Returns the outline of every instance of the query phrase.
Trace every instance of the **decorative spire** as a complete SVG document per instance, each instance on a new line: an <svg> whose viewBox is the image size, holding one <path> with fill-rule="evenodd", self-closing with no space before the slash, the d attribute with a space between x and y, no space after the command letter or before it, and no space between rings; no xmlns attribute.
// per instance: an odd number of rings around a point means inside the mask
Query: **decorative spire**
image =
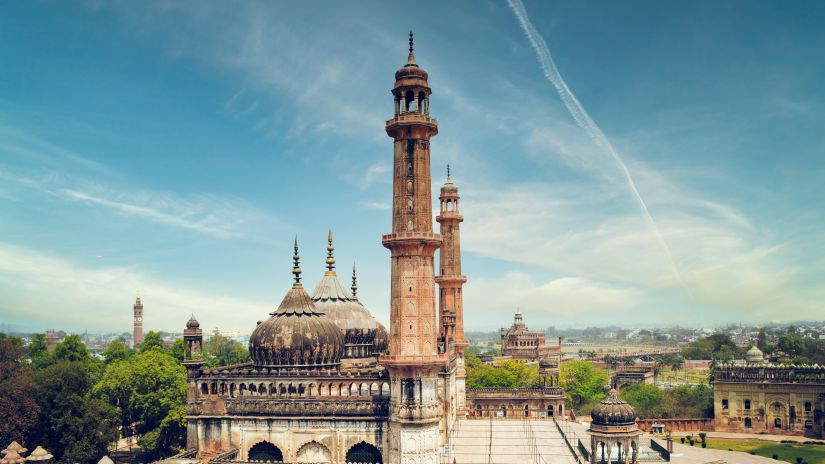
<svg viewBox="0 0 825 464"><path fill-rule="evenodd" d="M297 234L294 241L294 257L293 255L294 266L292 272L294 275L295 283L293 284L293 288L303 288L300 282L301 278L300 257L298 253L298 249Z"/></svg>
<svg viewBox="0 0 825 464"><path fill-rule="evenodd" d="M414 31L410 30L409 37L409 47L408 64L413 64L415 63L414 59L414 52L413 54L414 45L413 32Z"/></svg>
<svg viewBox="0 0 825 464"><path fill-rule="evenodd" d="M333 243L333 239L331 229L329 229L328 236L328 244L327 249L328 255L325 262L328 270L328 272L334 272L335 265L335 261L333 253L334 249Z"/></svg>
<svg viewBox="0 0 825 464"><path fill-rule="evenodd" d="M357 290L358 288L357 284L356 267L354 262L353 264L352 283L351 290L353 298L357 298Z"/></svg>
<svg viewBox="0 0 825 464"><path fill-rule="evenodd" d="M450 170L450 166L448 162L447 167L447 181L449 182L451 181Z"/></svg>

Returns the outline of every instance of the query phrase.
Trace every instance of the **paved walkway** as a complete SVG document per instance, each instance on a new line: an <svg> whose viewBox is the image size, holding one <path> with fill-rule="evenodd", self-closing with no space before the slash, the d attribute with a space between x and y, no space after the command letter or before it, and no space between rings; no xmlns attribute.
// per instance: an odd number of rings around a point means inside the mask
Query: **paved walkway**
<svg viewBox="0 0 825 464"><path fill-rule="evenodd" d="M724 432L706 431L707 437L718 438L743 439L773 441L779 442L782 441L793 441L798 442L815 441L825 443L825 440L801 436L778 435L768 434L741 433L729 432ZM674 431L672 436L677 437L692 435L698 437L699 431L690 432Z"/></svg>
<svg viewBox="0 0 825 464"><path fill-rule="evenodd" d="M457 429L452 454L442 457L442 462L461 464L572 464L576 463L553 422L549 420L512 420L495 419L462 420Z"/></svg>

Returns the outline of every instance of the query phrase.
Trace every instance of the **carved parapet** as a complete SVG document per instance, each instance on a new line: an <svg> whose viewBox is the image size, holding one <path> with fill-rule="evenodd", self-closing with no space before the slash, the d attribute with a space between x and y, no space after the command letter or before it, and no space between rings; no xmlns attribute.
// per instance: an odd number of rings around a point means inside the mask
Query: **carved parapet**
<svg viewBox="0 0 825 464"><path fill-rule="evenodd" d="M539 387L537 388L473 388L467 389L466 396L468 399L477 398L565 398L563 387Z"/></svg>
<svg viewBox="0 0 825 464"><path fill-rule="evenodd" d="M190 401L187 405L187 415L232 415L297 416L302 417L333 416L388 417L389 399L375 398L360 400L349 400L335 399L323 400L301 399L245 398L232 398L221 402L224 408L223 414L218 414L213 411L209 403L201 400Z"/></svg>

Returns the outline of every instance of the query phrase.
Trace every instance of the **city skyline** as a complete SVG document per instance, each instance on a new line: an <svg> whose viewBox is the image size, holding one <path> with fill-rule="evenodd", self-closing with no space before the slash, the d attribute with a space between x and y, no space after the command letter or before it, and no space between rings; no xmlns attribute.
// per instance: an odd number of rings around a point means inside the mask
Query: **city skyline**
<svg viewBox="0 0 825 464"><path fill-rule="evenodd" d="M817 27L825 10L812 2L778 7L766 4L623 5L484 2L437 6L443 14L425 21L403 14L402 4L349 4L351 23L338 22L342 6L330 5L324 12L255 2L236 7L202 4L197 10L150 2L137 12L132 5L7 4L0 7L0 54L9 69L0 82L0 322L39 332L48 327L121 332L131 330L134 297L145 301L145 330L180 331L193 311L204 327L247 330L275 308L291 281L292 238L297 232L307 288L323 277L327 230L332 228L340 281L348 288L352 262L358 265L359 297L382 323L389 320L389 271L380 234L389 232L392 144L382 125L392 114L389 75L406 61L406 31L416 31L416 58L432 76L432 112L441 130L432 143L433 196L444 181L448 162L462 198L466 321L467 331L504 327L519 307L531 327L597 325L612 317L615 324L713 326L727 323L818 319L823 309L825 261L821 202L825 163L822 159L823 67L812 59L825 43L825 36Z"/></svg>

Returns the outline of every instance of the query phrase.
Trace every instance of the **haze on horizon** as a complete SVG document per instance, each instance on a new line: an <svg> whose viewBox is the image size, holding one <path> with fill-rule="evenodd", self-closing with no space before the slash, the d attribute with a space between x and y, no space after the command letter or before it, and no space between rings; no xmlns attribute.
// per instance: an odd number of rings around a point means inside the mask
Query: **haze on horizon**
<svg viewBox="0 0 825 464"><path fill-rule="evenodd" d="M437 193L449 162L462 198L462 247L467 331L508 326L517 307L531 327L713 325L822 319L825 307L825 157L825 65L820 56L825 46L825 6L819 2L694 2L683 4L525 1L524 8L537 36L526 34L513 8L503 1L421 2L415 15L401 2L330 3L322 8L255 1L237 5L189 2L104 3L14 2L0 5L0 209L0 322L22 330L129 331L135 295L145 300L145 330L179 331L193 312L205 327L248 331L279 303L291 283L291 238L298 233L305 286L311 289L323 274L327 229L333 229L340 280L348 288L352 262L357 262L359 297L382 322L388 322L389 255L379 241L390 225L392 143L382 127L392 113L390 90L394 71L406 62L407 31L415 30L417 62L429 72L439 133L432 141L433 188ZM582 120L548 72L536 36L544 41L562 80L597 131Z"/></svg>

